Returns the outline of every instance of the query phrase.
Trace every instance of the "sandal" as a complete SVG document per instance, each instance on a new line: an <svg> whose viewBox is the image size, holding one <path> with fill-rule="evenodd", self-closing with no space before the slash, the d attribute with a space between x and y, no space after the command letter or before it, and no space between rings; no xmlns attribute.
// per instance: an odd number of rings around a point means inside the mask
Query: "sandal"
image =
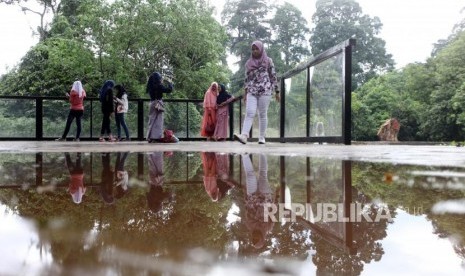
<svg viewBox="0 0 465 276"><path fill-rule="evenodd" d="M99 142L105 142L105 139L102 137L100 137L99 140Z"/></svg>

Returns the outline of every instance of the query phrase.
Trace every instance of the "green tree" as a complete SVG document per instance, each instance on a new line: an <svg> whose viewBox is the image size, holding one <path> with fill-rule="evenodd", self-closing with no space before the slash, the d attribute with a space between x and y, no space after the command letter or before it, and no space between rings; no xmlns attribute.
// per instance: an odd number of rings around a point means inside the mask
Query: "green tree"
<svg viewBox="0 0 465 276"><path fill-rule="evenodd" d="M284 65L283 69L276 64L278 71L283 72L288 70L295 66L303 59L309 56L310 52L306 40L310 33L308 28L306 19L302 15L301 11L291 4L286 2L277 8L274 18L270 22L270 26L274 33L275 38L272 44L272 48L276 47L279 53L283 55Z"/></svg>
<svg viewBox="0 0 465 276"><path fill-rule="evenodd" d="M95 81L94 68L94 60L92 52L77 41L63 38L50 38L34 46L22 59L18 69L3 76L0 82L0 89L3 95L44 96L62 96L65 92L69 92L72 84L75 79L81 79L87 85Z"/></svg>
<svg viewBox="0 0 465 276"><path fill-rule="evenodd" d="M352 87L355 89L370 79L382 73L392 70L394 62L391 54L386 54L385 41L377 36L382 28L382 23L378 17L371 18L367 15L364 15L360 6L355 0L318 0L316 3L316 11L312 18L315 27L311 30L312 35L310 42L313 55L316 55L332 47L337 44L350 38L355 38L357 43L353 57L353 73L354 75Z"/></svg>
<svg viewBox="0 0 465 276"><path fill-rule="evenodd" d="M222 13L222 22L225 26L227 32L229 36L229 48L230 52L238 57L239 70L233 75L231 85L231 91L236 92L242 88L243 78L245 74L244 64L250 56L250 46L253 41L260 40L267 44L270 42L270 32L267 20L267 16L270 10L267 4L268 0L226 0L225 7Z"/></svg>
<svg viewBox="0 0 465 276"><path fill-rule="evenodd" d="M464 110L462 106L463 100L463 88L465 81L465 69L463 65L465 62L465 32L462 32L446 47L439 52L430 62L435 73L435 77L437 85L432 92L430 100L431 106L426 110L422 129L429 139L435 141L452 141L463 140L465 136L465 131L463 122Z"/></svg>
<svg viewBox="0 0 465 276"><path fill-rule="evenodd" d="M13 73L21 78L30 80L32 75L39 75L34 78L39 83L33 84L27 82L22 85L36 91L34 95L45 95L35 87L47 87L47 91L60 91L57 95L62 95L63 89L56 87L52 89L43 84L50 79L64 81L67 86L69 81L84 75L83 68L91 67L92 79L99 79L91 88L93 95L98 90L103 80L110 78L124 84L132 97L145 97L145 85L148 75L155 71L174 75L176 91L172 96L178 98L200 98L212 80L226 82L229 72L223 61L226 55L225 51L227 38L226 32L212 16L212 9L205 1L179 0L169 2L158 0L147 1L129 0L120 0L109 3L105 1L69 1L63 1L52 21L50 36L40 48L39 53L29 54L35 59L28 58ZM55 46L58 64L54 64L49 51L52 43ZM68 48L74 45L87 53L83 54ZM73 63L74 53L80 60L72 68L68 65ZM29 66L35 66L34 70L24 70ZM8 91L23 91L20 89L12 88ZM44 75L41 71L48 71L49 75ZM84 60L90 56L91 60ZM64 44L68 45L66 50Z"/></svg>

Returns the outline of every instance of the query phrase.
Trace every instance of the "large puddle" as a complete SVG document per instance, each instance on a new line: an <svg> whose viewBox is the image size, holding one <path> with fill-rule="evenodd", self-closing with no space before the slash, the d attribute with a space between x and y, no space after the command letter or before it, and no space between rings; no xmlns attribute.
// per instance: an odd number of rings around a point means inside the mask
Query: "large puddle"
<svg viewBox="0 0 465 276"><path fill-rule="evenodd" d="M465 169L400 165L304 157L251 154L235 155L216 153L182 152L122 153L69 153L0 154L0 275L267 275L465 275Z"/></svg>

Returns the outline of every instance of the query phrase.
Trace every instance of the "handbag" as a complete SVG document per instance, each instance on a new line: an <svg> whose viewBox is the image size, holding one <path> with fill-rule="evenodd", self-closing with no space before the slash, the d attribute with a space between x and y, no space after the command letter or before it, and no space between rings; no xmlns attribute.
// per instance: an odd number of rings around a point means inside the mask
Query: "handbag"
<svg viewBox="0 0 465 276"><path fill-rule="evenodd" d="M163 135L162 142L167 143L178 143L179 141L179 139L174 135L174 131L167 129L166 128L163 132Z"/></svg>

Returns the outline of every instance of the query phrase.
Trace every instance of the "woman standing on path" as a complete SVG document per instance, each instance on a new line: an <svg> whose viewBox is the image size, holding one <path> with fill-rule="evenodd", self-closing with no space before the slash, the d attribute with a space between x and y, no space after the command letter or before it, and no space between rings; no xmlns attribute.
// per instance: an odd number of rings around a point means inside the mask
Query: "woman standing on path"
<svg viewBox="0 0 465 276"><path fill-rule="evenodd" d="M126 141L130 141L130 136L128 128L125 121L125 113L127 113L128 109L128 101L127 94L125 88L121 85L117 84L114 88L116 92L116 96L114 99L116 103L115 110L115 119L117 130L117 140L121 142L121 126L124 129L126 137Z"/></svg>
<svg viewBox="0 0 465 276"><path fill-rule="evenodd" d="M110 117L114 111L113 98L113 88L116 83L112 80L106 80L100 91L99 97L101 104L101 109L103 117L102 120L101 131L99 139L100 143L105 141L104 135L108 134L108 141L117 141L112 135L111 129L110 127L111 121Z"/></svg>
<svg viewBox="0 0 465 276"><path fill-rule="evenodd" d="M86 96L86 93L80 81L75 81L72 86L70 93L66 93L66 95L69 99L70 105L70 109L66 123L65 129L63 135L55 141L65 141L70 128L72 122L76 117L76 134L75 141L80 141L81 125L81 119L83 115L84 108L83 101Z"/></svg>
<svg viewBox="0 0 465 276"><path fill-rule="evenodd" d="M164 104L162 99L164 93L171 93L173 90L173 85L169 80L165 86L162 82L163 78L159 72L155 72L150 75L147 83L146 90L150 97L151 101L149 105L149 118L147 136L146 138L149 143L156 142L160 142L163 134L164 114Z"/></svg>
<svg viewBox="0 0 465 276"><path fill-rule="evenodd" d="M217 121L215 129L213 136L217 141L225 141L228 136L228 132L229 110L229 103L235 98L226 91L225 85L219 83L219 93L217 99L217 108L216 112L217 116Z"/></svg>
<svg viewBox="0 0 465 276"><path fill-rule="evenodd" d="M272 59L268 57L261 41L256 41L252 43L251 50L252 52L250 57L245 64L246 70L245 89L246 113L242 129L241 134L234 134L235 139L246 145L249 134L257 109L259 116L259 144L265 144L265 137L268 120L267 115L268 108L272 95L273 89L276 93L276 99L278 102L280 98L278 85L275 68Z"/></svg>
<svg viewBox="0 0 465 276"><path fill-rule="evenodd" d="M215 129L217 120L216 115L217 102L218 90L218 84L215 82L213 82L205 93L204 98L203 105L204 111L200 133L202 137L206 137L209 142L214 134Z"/></svg>

